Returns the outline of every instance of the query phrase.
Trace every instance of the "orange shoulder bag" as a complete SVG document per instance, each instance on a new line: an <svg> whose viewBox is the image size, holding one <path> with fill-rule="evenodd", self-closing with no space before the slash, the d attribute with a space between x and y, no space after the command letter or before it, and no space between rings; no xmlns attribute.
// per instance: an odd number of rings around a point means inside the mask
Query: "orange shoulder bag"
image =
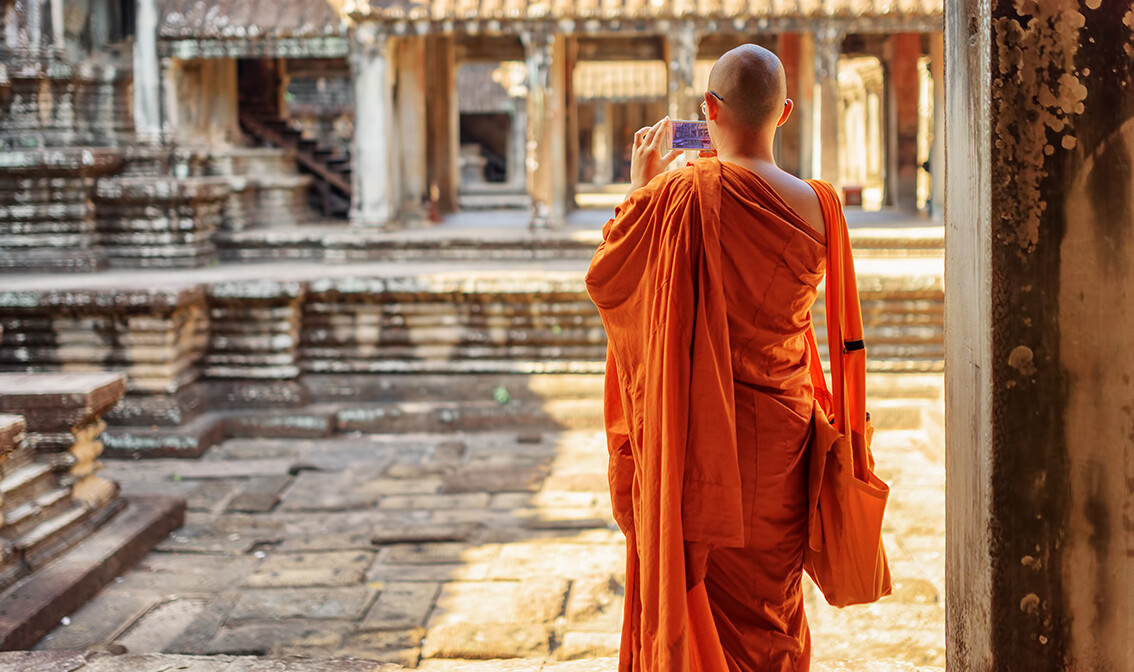
<svg viewBox="0 0 1134 672"><path fill-rule="evenodd" d="M820 198L827 236L827 270L825 284L825 302L832 389L828 391L813 329L809 333L810 371L815 393L810 453L808 543L804 555L804 567L830 604L838 607L872 602L892 592L891 575L881 535L883 516L890 488L874 472L874 461L870 448L873 430L865 409L865 351L861 311L847 226L838 196L829 184L812 182Z"/></svg>

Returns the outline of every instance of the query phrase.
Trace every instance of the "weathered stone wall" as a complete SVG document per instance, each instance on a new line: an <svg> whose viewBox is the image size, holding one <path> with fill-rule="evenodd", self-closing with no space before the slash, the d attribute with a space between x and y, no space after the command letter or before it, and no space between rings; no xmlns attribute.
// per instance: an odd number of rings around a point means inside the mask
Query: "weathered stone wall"
<svg viewBox="0 0 1134 672"><path fill-rule="evenodd" d="M1134 612L1129 597L1134 591L1134 349L1130 348L1134 324L1134 105L1134 2L978 2L972 0L947 6L948 152L947 195L947 414L949 493L948 614L950 670L1108 671L1134 670Z"/></svg>

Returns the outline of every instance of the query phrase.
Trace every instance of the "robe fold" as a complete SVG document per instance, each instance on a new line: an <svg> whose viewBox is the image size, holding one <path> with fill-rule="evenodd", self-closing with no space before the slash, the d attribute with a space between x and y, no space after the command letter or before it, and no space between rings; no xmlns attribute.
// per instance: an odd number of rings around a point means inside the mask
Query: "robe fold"
<svg viewBox="0 0 1134 672"><path fill-rule="evenodd" d="M682 169L664 173L632 194L603 228L603 239L585 279L609 340L604 405L609 454L609 479L615 519L627 538L627 577L620 672L803 672L809 667L810 641L801 595L802 559L807 529L807 446L814 404L808 337L812 329L810 311L823 276L826 250L821 238L764 180L740 165L703 158ZM829 205L834 190L823 182L810 183Z"/></svg>

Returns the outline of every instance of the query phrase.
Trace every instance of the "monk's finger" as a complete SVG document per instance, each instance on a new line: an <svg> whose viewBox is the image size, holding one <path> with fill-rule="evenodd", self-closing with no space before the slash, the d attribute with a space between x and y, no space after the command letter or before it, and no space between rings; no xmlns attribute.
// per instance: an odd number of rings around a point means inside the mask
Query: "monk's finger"
<svg viewBox="0 0 1134 672"><path fill-rule="evenodd" d="M674 149L665 156L662 161L663 165L667 165L675 160L684 153L684 150L678 149Z"/></svg>
<svg viewBox="0 0 1134 672"><path fill-rule="evenodd" d="M670 117L666 116L651 127L646 135L646 145L653 145L654 141L659 135L659 131L667 125Z"/></svg>
<svg viewBox="0 0 1134 672"><path fill-rule="evenodd" d="M643 143L646 136L651 127L645 126L638 130L634 135L634 147L636 148L640 147Z"/></svg>

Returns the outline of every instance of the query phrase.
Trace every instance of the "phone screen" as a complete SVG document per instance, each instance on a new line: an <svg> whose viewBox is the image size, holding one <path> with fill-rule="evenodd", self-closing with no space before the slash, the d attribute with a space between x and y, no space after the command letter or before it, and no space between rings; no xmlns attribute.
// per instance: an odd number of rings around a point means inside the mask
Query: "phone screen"
<svg viewBox="0 0 1134 672"><path fill-rule="evenodd" d="M670 120L670 148L688 150L708 150L712 148L711 142L706 121L698 121Z"/></svg>

